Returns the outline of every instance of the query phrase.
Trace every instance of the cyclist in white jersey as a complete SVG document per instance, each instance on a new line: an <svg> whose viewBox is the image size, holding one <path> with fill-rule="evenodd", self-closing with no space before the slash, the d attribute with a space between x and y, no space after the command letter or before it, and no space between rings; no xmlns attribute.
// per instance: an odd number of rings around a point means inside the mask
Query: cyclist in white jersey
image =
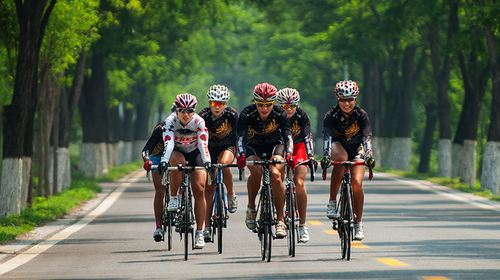
<svg viewBox="0 0 500 280"><path fill-rule="evenodd" d="M159 168L160 172L170 166L176 166L180 164L186 167L186 161L188 166L204 166L208 171L211 167L211 160L208 148L208 132L203 119L199 115L195 113L197 102L196 97L187 93L177 95L174 105L175 112L166 118L163 134L163 139L165 146ZM206 205L204 195L204 188L207 176L206 171L202 170L196 170L191 175L191 186L195 202L194 209L196 223L195 248L200 249L204 247L203 226L206 209ZM182 172L178 171L171 171L170 177L171 187L171 198L168 204L167 211L177 211L178 203L177 196L178 190L182 182Z"/></svg>

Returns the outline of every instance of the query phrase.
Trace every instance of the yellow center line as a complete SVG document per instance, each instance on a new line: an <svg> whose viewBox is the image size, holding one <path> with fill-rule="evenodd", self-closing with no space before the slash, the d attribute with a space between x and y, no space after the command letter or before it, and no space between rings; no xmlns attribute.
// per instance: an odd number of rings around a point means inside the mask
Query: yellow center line
<svg viewBox="0 0 500 280"><path fill-rule="evenodd" d="M360 249L366 248L370 248L369 246L365 245L359 241L352 241L351 246L354 248L362 248Z"/></svg>
<svg viewBox="0 0 500 280"><path fill-rule="evenodd" d="M377 260L389 266L409 266L409 265L399 261L392 258L378 258L375 260Z"/></svg>
<svg viewBox="0 0 500 280"><path fill-rule="evenodd" d="M449 280L451 279L441 276L425 276L427 277L422 277L423 279L428 280Z"/></svg>
<svg viewBox="0 0 500 280"><path fill-rule="evenodd" d="M311 225L323 225L323 223L319 221L309 221L307 222Z"/></svg>
<svg viewBox="0 0 500 280"><path fill-rule="evenodd" d="M337 231L333 230L322 230L328 234L333 235L338 235Z"/></svg>

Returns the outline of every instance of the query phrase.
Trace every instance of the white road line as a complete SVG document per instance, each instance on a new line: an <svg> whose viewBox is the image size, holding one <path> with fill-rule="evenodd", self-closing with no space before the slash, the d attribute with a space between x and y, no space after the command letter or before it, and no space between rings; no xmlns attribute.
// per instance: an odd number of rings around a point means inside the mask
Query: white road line
<svg viewBox="0 0 500 280"><path fill-rule="evenodd" d="M431 191L435 193L440 194L454 200L463 202L474 205L480 208L487 209L495 211L500 212L500 203L486 198L463 192L456 190L443 186L428 181L422 180L418 180L402 178L396 175L385 173L377 173L377 176L380 176L409 184L423 190Z"/></svg>
<svg viewBox="0 0 500 280"><path fill-rule="evenodd" d="M17 256L2 264L0 264L0 276L28 262L54 245L63 240L84 227L108 209L118 198L130 184L129 182L136 182L140 177L135 176L126 183L123 183L111 193L109 195L99 206L74 224L38 244L23 252Z"/></svg>

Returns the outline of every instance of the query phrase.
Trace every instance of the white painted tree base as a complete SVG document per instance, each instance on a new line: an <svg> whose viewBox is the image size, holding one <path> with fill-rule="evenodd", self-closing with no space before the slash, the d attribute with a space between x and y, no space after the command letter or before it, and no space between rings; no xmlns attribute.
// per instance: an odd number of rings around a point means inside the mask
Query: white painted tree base
<svg viewBox="0 0 500 280"><path fill-rule="evenodd" d="M477 141L471 140L464 140L464 145L461 145L453 143L452 147L453 151L452 156L452 174L453 178L460 177L460 182L466 183L471 186L475 186L476 176L476 155Z"/></svg>
<svg viewBox="0 0 500 280"><path fill-rule="evenodd" d="M0 217L10 214L20 214L20 211L26 207L26 202L29 179L29 168L31 161L31 157L25 157L21 158L7 158L3 159L2 164L1 184L0 191Z"/></svg>
<svg viewBox="0 0 500 280"><path fill-rule="evenodd" d="M496 142L488 141L485 146L481 176L481 188L484 189L489 190L495 195L499 195L500 175L500 142Z"/></svg>
<svg viewBox="0 0 500 280"><path fill-rule="evenodd" d="M70 161L69 148L63 148L59 147L57 151L58 161L58 192L71 185L71 170ZM53 147L51 147L50 172L50 179L49 177L50 183L50 188L52 193L53 187L54 177L54 168L53 151L52 153Z"/></svg>
<svg viewBox="0 0 500 280"><path fill-rule="evenodd" d="M395 137L397 138L392 138L391 144L386 146L387 152L387 159L388 160L384 161L387 167L394 169L406 171L410 171L411 147L411 138Z"/></svg>
<svg viewBox="0 0 500 280"><path fill-rule="evenodd" d="M438 167L437 174L435 174L439 177L451 177L452 171L452 144L451 139L439 139L438 148Z"/></svg>
<svg viewBox="0 0 500 280"><path fill-rule="evenodd" d="M103 143L82 143L81 147L79 167L78 168L86 175L94 177L101 176L107 174L107 152L106 143L102 142Z"/></svg>

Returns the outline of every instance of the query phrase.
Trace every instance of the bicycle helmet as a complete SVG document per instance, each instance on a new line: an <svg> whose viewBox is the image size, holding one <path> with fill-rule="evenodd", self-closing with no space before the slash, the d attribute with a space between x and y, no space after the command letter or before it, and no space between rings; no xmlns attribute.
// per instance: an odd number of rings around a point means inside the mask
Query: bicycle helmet
<svg viewBox="0 0 500 280"><path fill-rule="evenodd" d="M187 93L185 93L183 94L177 95L174 103L174 107L177 108L196 108L197 104L197 100L195 96L191 94Z"/></svg>
<svg viewBox="0 0 500 280"><path fill-rule="evenodd" d="M226 102L228 101L230 97L230 93L228 88L227 87L223 85L218 84L216 85L211 86L207 93L207 97L209 101L215 101Z"/></svg>
<svg viewBox="0 0 500 280"><path fill-rule="evenodd" d="M263 102L271 102L276 100L276 96L277 90L275 86L268 83L263 83L256 85L254 88L254 92L253 96L254 100L260 101Z"/></svg>
<svg viewBox="0 0 500 280"><path fill-rule="evenodd" d="M300 97L299 93L296 89L290 88L286 88L279 90L277 94L277 102L280 104L292 104L297 105L300 99Z"/></svg>
<svg viewBox="0 0 500 280"><path fill-rule="evenodd" d="M335 87L335 95L338 99L343 98L347 98L351 97L355 99L356 99L359 93L359 88L355 81L348 80L344 80L337 83Z"/></svg>

